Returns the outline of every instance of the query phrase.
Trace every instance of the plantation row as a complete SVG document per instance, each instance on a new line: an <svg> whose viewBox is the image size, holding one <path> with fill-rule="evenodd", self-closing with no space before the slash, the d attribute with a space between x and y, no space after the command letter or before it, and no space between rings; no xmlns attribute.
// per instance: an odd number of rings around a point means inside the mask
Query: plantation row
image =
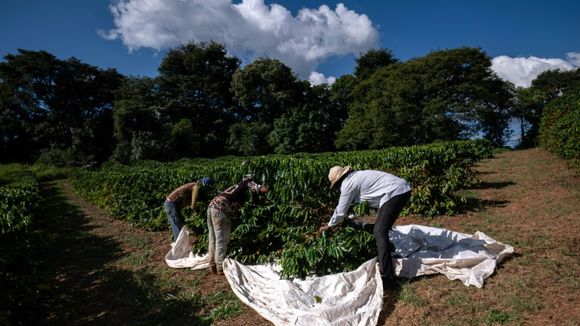
<svg viewBox="0 0 580 326"><path fill-rule="evenodd" d="M375 254L374 240L371 234L346 226L330 234L317 237L316 232L322 222L327 222L338 200L338 192L329 190L328 171L333 165L349 165L356 169L376 169L391 172L413 183L413 195L405 213L414 213L426 216L453 213L464 199L456 195L456 191L474 184L474 174L470 168L476 161L491 156L491 144L483 139L368 151L252 157L249 164L242 165L243 158L225 158L213 160L188 160L165 164L147 161L132 167L109 162L98 171L75 169L70 176L73 185L82 196L110 211L113 216L148 229L168 229L168 221L161 206L167 194L191 178L212 177L215 185L202 187L195 211L185 212L186 224L200 236L195 249L203 252L207 246L206 209L209 200L227 187L240 181L243 175L251 173L258 182L269 186L271 191L263 197L255 195L241 208L238 219L234 221L229 255L245 263L260 263L278 260L283 268L283 274L288 277L327 273L352 269Z"/></svg>
<svg viewBox="0 0 580 326"><path fill-rule="evenodd" d="M41 236L35 228L37 222L35 213L41 202L39 183L31 173L17 169L19 173L4 173L0 170L0 294L0 324L25 324L33 314L38 294L42 268L40 257L42 242Z"/></svg>

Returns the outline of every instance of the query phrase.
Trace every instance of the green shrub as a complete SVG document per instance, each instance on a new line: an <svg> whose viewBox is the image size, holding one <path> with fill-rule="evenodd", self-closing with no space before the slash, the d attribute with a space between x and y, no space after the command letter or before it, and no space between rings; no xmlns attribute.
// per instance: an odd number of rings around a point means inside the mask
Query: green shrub
<svg viewBox="0 0 580 326"><path fill-rule="evenodd" d="M41 262L40 256L41 240L40 234L35 228L35 216L41 200L38 181L32 176L30 171L25 170L19 171L13 165L3 170L7 174L0 174L2 178L6 183L0 187L0 294L0 323L19 325L30 324L34 320L38 297L40 280ZM8 182L11 179L17 179Z"/></svg>
<svg viewBox="0 0 580 326"><path fill-rule="evenodd" d="M576 170L580 170L580 89L571 91L549 103L544 109L540 127L540 143L542 147L555 154L567 160L569 165Z"/></svg>
<svg viewBox="0 0 580 326"><path fill-rule="evenodd" d="M0 187L0 234L4 235L16 232L27 232L27 228L33 222L33 212L40 199L38 187L38 182L31 176L26 176L19 180Z"/></svg>
<svg viewBox="0 0 580 326"><path fill-rule="evenodd" d="M37 163L43 165L50 165L58 167L79 166L79 160L77 156L72 148L66 149L61 149L55 148L43 152L37 160Z"/></svg>
<svg viewBox="0 0 580 326"><path fill-rule="evenodd" d="M23 179L31 177L40 181L52 180L66 177L68 172L67 168L62 168L38 164L30 165L19 164L13 163L15 164L8 164L0 165L0 186L6 184L18 182Z"/></svg>

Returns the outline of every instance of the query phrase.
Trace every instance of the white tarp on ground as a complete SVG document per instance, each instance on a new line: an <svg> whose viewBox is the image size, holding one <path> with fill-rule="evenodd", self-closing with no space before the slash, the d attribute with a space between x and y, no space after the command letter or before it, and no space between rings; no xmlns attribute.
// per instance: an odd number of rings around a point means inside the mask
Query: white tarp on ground
<svg viewBox="0 0 580 326"><path fill-rule="evenodd" d="M275 266L266 266L262 265L246 266L232 259L225 259L224 264L225 274L233 291L241 301L250 306L266 319L277 325L376 325L382 306L383 292L382 283L375 259L371 259L363 264L355 271L318 277L310 277L303 280L281 280Z"/></svg>
<svg viewBox="0 0 580 326"><path fill-rule="evenodd" d="M245 266L232 259L226 259L223 266L226 277L234 293L245 303L257 311L260 315L278 325L326 325L330 324L361 325L372 325L376 324L382 305L382 284L375 259L371 259L363 264L355 271L318 277L311 277L304 280L282 280L278 273L279 267L272 265ZM452 280L458 279L466 285L472 285L481 288L485 279L494 272L496 264L513 253L513 247L500 243L480 232L471 235L442 229L417 225L395 226L389 236L396 249L395 253L402 258L395 259L397 274L401 277L408 278L436 273L440 273ZM208 256L195 256L191 254L191 244L185 228L165 258L169 267L201 269L208 267Z"/></svg>
<svg viewBox="0 0 580 326"><path fill-rule="evenodd" d="M395 232L390 232L390 239L396 248L395 253L403 258L396 259L396 273L402 278L412 278L418 276L440 273L452 280L458 279L466 285L471 285L481 288L485 279L493 273L497 264L513 254L514 250L512 246L501 243L478 231L473 235L437 228L417 225L394 226Z"/></svg>

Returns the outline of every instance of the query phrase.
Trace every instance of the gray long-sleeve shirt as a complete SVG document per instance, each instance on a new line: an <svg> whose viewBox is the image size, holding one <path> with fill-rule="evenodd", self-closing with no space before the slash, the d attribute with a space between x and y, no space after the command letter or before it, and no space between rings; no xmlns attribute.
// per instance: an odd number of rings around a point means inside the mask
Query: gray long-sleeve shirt
<svg viewBox="0 0 580 326"><path fill-rule="evenodd" d="M378 208L393 197L407 192L412 189L411 185L405 180L394 175L385 172L372 170L363 170L361 171L354 171L348 174L342 182L340 189L341 195L338 203L328 225L335 226L341 223L347 214L351 203L359 203L366 200L372 208Z"/></svg>

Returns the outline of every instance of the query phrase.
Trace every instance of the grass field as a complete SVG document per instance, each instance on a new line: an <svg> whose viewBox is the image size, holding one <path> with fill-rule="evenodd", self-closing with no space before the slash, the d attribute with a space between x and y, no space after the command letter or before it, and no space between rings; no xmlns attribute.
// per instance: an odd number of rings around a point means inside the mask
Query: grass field
<svg viewBox="0 0 580 326"><path fill-rule="evenodd" d="M468 190L472 198L465 214L449 217L442 217L429 222L433 225L467 233L482 231L497 240L515 246L516 254L511 259L500 265L495 274L487 280L484 288L478 289L464 286L458 282L452 282L441 276L417 279L405 285L397 297L387 300L384 315L385 324L414 325L494 325L498 324L519 325L580 325L580 309L578 304L580 285L579 237L580 179L566 167L565 163L542 150L533 149L524 151L504 152L479 164L478 169L482 182L477 189ZM421 223L416 218L404 217L398 223Z"/></svg>
<svg viewBox="0 0 580 326"><path fill-rule="evenodd" d="M414 216L401 217L396 224L425 224L467 233L482 231L497 240L514 246L517 254L500 265L496 273L489 278L483 288L467 287L458 281L451 281L440 275L422 277L405 282L400 292L388 292L378 325L580 325L580 287L579 230L580 178L567 168L563 161L540 149L499 153L477 165L481 183L477 188L465 190L470 199L461 214L450 217L446 216L426 221ZM111 218L103 211L79 199L65 179L44 184L47 237L50 247L47 256L53 268L46 273L50 285L44 294L43 305L48 314L42 324L75 325L95 323L142 325L269 325L267 321L242 303L233 295L225 278L209 274L205 271L175 270L167 267L163 259L170 246L170 232L147 232Z"/></svg>

